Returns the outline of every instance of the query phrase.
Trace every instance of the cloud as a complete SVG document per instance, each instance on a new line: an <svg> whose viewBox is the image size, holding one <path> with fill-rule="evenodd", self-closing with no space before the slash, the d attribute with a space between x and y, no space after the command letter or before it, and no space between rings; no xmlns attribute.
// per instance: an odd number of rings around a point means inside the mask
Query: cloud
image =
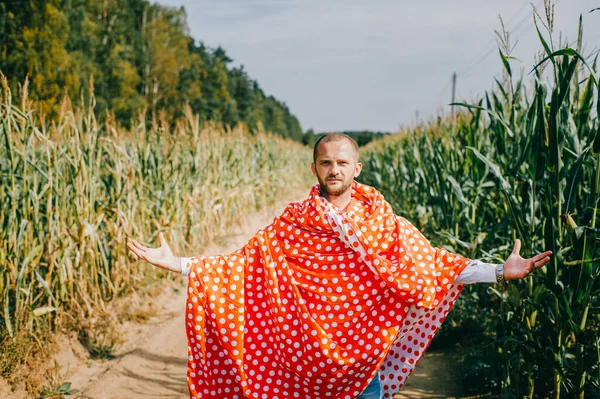
<svg viewBox="0 0 600 399"><path fill-rule="evenodd" d="M356 0L230 0L220 1L162 0L161 4L186 5L192 35L213 48L221 44L237 64L243 64L251 76L256 79L264 90L287 103L305 127L319 130L363 129L392 130L411 121L417 108L424 117L434 114L439 106L450 101L450 77L453 72L468 73L459 77L458 95L468 98L489 88L501 68L496 49L494 29L500 29L498 14L502 14L506 25L521 39L515 55L523 60L528 69L533 61L533 54L541 47L532 26L530 0L509 0L494 2L477 0L425 1L376 0L368 2ZM586 14L594 5L592 0L564 0L557 5L557 30L564 30L574 39L576 32L578 13L585 11L586 29L590 37L600 34L600 13ZM476 59L482 59L483 63L473 64Z"/></svg>

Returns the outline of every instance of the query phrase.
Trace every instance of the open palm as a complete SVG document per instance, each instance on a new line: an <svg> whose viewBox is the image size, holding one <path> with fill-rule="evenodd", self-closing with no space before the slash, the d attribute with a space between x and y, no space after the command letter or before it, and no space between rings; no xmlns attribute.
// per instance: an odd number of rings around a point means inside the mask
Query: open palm
<svg viewBox="0 0 600 399"><path fill-rule="evenodd" d="M519 253L521 246L521 241L517 239L514 245L513 251L507 259L504 265L504 278L507 280L515 280L523 278L533 271L545 265L550 259L551 251L547 251L527 259L522 258Z"/></svg>
<svg viewBox="0 0 600 399"><path fill-rule="evenodd" d="M130 250L137 256L155 266L171 271L180 272L181 267L179 263L179 258L175 257L170 247L166 241L163 234L159 232L158 239L160 246L157 248L150 248L141 244L135 240L131 240L127 245Z"/></svg>

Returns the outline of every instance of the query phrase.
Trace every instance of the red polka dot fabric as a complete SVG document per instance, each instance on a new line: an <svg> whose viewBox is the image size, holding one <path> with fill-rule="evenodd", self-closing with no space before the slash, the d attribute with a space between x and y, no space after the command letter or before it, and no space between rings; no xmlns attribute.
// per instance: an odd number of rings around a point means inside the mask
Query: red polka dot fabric
<svg viewBox="0 0 600 399"><path fill-rule="evenodd" d="M191 398L262 398L266 399L311 398L353 399L359 396L379 369L385 398L391 398L406 381L463 288L452 283L470 260L433 247L411 223L396 215L380 193L372 187L353 182L352 203L342 212L319 195L319 185L313 187L307 200L291 204L266 228L258 232L243 248L228 255L191 257L188 291L186 329L189 344L188 382Z"/></svg>

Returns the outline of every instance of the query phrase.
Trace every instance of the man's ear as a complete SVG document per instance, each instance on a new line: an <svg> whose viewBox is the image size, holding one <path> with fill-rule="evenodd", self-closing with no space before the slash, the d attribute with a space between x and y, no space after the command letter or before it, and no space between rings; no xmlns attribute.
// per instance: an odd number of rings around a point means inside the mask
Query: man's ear
<svg viewBox="0 0 600 399"><path fill-rule="evenodd" d="M314 176L317 176L316 169L314 161L312 164L311 162L311 169Z"/></svg>
<svg viewBox="0 0 600 399"><path fill-rule="evenodd" d="M360 174L362 170L362 163L357 163L355 169L354 177L358 177Z"/></svg>

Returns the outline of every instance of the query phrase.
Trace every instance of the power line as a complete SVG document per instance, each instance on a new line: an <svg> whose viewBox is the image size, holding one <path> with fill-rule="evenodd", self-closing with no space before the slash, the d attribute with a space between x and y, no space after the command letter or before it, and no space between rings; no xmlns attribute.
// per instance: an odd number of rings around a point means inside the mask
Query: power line
<svg viewBox="0 0 600 399"><path fill-rule="evenodd" d="M480 59L481 59L486 55L489 50L489 46L494 46L495 42L495 39L490 39L483 47L478 56L475 57L472 62L468 64L470 65L464 69L470 69L473 65L477 65ZM526 9L529 5L530 4L525 4L521 9L509 19L509 25L510 25L512 21Z"/></svg>
<svg viewBox="0 0 600 399"><path fill-rule="evenodd" d="M495 39L491 39L479 54L458 76L464 78L469 76L479 67L483 66L491 55L498 51L498 47ZM514 38L516 36L514 43L516 44L523 34L530 28L532 24L524 24L531 15L528 11L514 26L513 21L530 5L525 5L514 15L511 18L505 26L506 31L512 33ZM452 93L452 103L455 103L456 83L457 72L455 72L452 77L453 90ZM543 0L539 0L536 5L530 4L537 9L542 5ZM447 83L439 94L438 92L438 97L445 92L447 87L450 82ZM557 0L554 5L556 5L561 0ZM436 97L436 103L439 101Z"/></svg>
<svg viewBox="0 0 600 399"><path fill-rule="evenodd" d="M440 102L442 97L446 92L450 85L452 81L453 80L447 80L446 84L445 84L442 88L437 94L435 98L435 100L436 104Z"/></svg>
<svg viewBox="0 0 600 399"><path fill-rule="evenodd" d="M495 39L493 39L487 43L485 47L492 46L492 47L483 50L483 52L460 73L458 75L464 78L471 76L472 72L484 64L488 60L490 56L498 51L498 48L495 42ZM513 33L517 37L516 42L532 25L524 24L527 19L532 15L527 12L524 17L520 19L516 26L510 27L510 20L506 30ZM526 7L521 8L515 16L520 14L528 5L524 6ZM543 2L543 0L539 0L536 7L537 9ZM554 4L558 4L559 0ZM523 26L526 30L522 30Z"/></svg>

